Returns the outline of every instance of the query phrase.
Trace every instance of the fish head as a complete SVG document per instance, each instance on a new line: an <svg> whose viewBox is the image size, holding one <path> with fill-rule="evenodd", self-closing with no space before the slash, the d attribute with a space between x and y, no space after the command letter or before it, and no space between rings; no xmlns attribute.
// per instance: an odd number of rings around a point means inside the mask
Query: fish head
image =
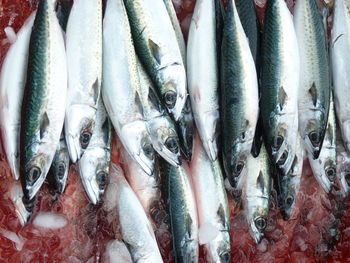
<svg viewBox="0 0 350 263"><path fill-rule="evenodd" d="M238 146L239 147L234 147L234 150L230 152L228 158L224 158L224 166L226 172L230 183L233 188L237 188L241 182L241 178L244 178L247 173L247 160L249 155L249 151L244 152L244 151L239 150L242 148ZM227 163L225 160L230 160L230 163Z"/></svg>
<svg viewBox="0 0 350 263"><path fill-rule="evenodd" d="M142 168L148 175L152 175L154 168L154 160L155 154L150 135L147 129L144 121L135 121L127 124L122 127L118 134L119 137L125 149L129 154Z"/></svg>
<svg viewBox="0 0 350 263"><path fill-rule="evenodd" d="M28 200L32 200L35 196L44 182L52 160L45 152L41 153L37 152L38 145L32 145L32 149L34 149L33 157L25 164L23 168L21 166L21 172L22 186L24 195Z"/></svg>
<svg viewBox="0 0 350 263"><path fill-rule="evenodd" d="M82 181L87 194L90 200L94 204L98 204L108 184L109 172L109 168L110 160L109 155L104 149L100 148L95 148L87 150L79 161L79 170Z"/></svg>
<svg viewBox="0 0 350 263"><path fill-rule="evenodd" d="M27 201L26 204L23 200L23 191L19 182L17 181L10 186L10 196L11 200L15 207L15 211L20 222L22 226L25 226L29 221L32 214L33 208L34 200L31 201L28 206Z"/></svg>
<svg viewBox="0 0 350 263"><path fill-rule="evenodd" d="M268 205L265 209L263 204L261 207L258 202L253 206L248 208L248 222L251 234L255 242L258 244L261 240L264 235L264 232L267 226L268 210ZM269 202L267 200L263 200L261 201L265 201Z"/></svg>
<svg viewBox="0 0 350 263"><path fill-rule="evenodd" d="M148 125L149 125L150 134L154 149L167 161L172 165L177 166L181 164L180 153L180 147L179 140L174 124L169 116L160 116L149 121Z"/></svg>
<svg viewBox="0 0 350 263"><path fill-rule="evenodd" d="M284 122L282 121L278 124L276 128L269 132L271 136L269 137L271 138L268 144L267 150L272 153L272 159L280 170L286 175L290 170L294 160L296 149L298 134L298 130L291 127L294 125L297 127L298 118L295 118L294 124L288 124L288 122Z"/></svg>
<svg viewBox="0 0 350 263"><path fill-rule="evenodd" d="M309 120L306 127L304 140L307 151L312 154L314 159L318 158L321 151L322 146L325 135L325 134L327 123L324 119L325 118L321 118L317 119L313 119Z"/></svg>
<svg viewBox="0 0 350 263"><path fill-rule="evenodd" d="M162 94L161 98L164 104L168 111L174 118L177 121L180 117L186 101L187 94L187 90L186 85L187 85L186 74L183 65L182 65L176 63L169 66L167 66L160 70L159 81L162 85Z"/></svg>
<svg viewBox="0 0 350 263"><path fill-rule="evenodd" d="M289 187L287 186L292 184L289 183L289 185L288 182L282 182L282 184L285 184L284 190L282 190L282 192L279 197L279 206L284 220L288 220L291 216L294 210L296 199L296 193L295 189L292 188L294 187ZM291 179L286 177L286 180L290 180Z"/></svg>
<svg viewBox="0 0 350 263"><path fill-rule="evenodd" d="M337 172L335 160L334 160L328 156L327 158L326 156L324 163L323 168L321 171L321 173L325 176L321 176L326 178L331 182L331 186L335 181Z"/></svg>
<svg viewBox="0 0 350 263"><path fill-rule="evenodd" d="M53 174L52 175L55 179L55 181L54 186L56 191L61 194L64 192L68 176L69 170L69 159L68 148L63 148L65 149L61 149L57 152L53 162L52 161L51 167L49 172Z"/></svg>
<svg viewBox="0 0 350 263"><path fill-rule="evenodd" d="M96 109L92 107L84 105L72 105L69 109L66 114L65 128L66 140L71 160L74 164L81 157L84 151L88 146L91 139L95 123Z"/></svg>
<svg viewBox="0 0 350 263"><path fill-rule="evenodd" d="M349 153L340 145L339 146L339 151L337 155L337 162L338 166L337 168L337 172L339 175L339 182L340 190L343 196L347 196L350 192L350 157Z"/></svg>
<svg viewBox="0 0 350 263"><path fill-rule="evenodd" d="M184 156L187 161L191 161L192 157L193 144L194 136L194 123L189 98L188 100L187 98L186 103L181 116L177 123L178 124L178 128L180 143L181 150Z"/></svg>

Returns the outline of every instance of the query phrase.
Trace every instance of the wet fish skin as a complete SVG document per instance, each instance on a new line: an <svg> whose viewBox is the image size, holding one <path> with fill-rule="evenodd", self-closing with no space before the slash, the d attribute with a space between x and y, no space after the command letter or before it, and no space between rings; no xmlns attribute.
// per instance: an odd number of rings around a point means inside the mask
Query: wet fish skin
<svg viewBox="0 0 350 263"><path fill-rule="evenodd" d="M265 135L264 138L266 148L271 157L271 159L286 175L289 171L294 159L298 128L298 108L299 66L299 57L298 44L291 15L288 8L283 0L268 0L266 6L264 24L264 32L262 36L261 91L260 107L263 127Z"/></svg>
<svg viewBox="0 0 350 263"><path fill-rule="evenodd" d="M242 187L243 203L245 214L247 219L251 234L256 243L259 243L264 235L264 232L267 226L270 200L271 184L271 173L269 157L263 144L258 157L254 158L251 154L247 160L247 167L248 173Z"/></svg>
<svg viewBox="0 0 350 263"><path fill-rule="evenodd" d="M65 127L65 134L71 160L74 164L80 158L87 147L93 134L97 105L100 95L102 76L102 0L95 1L74 1L68 20L66 32L66 42L68 73L68 98L66 110Z"/></svg>
<svg viewBox="0 0 350 263"><path fill-rule="evenodd" d="M337 171L336 154L336 123L334 107L333 100L333 96L331 96L330 109L328 118L328 122L325 134L323 145L318 159L314 160L312 155L308 153L308 158L314 175L316 179L326 193L330 193L335 183Z"/></svg>
<svg viewBox="0 0 350 263"><path fill-rule="evenodd" d="M19 178L19 137L21 117L21 107L27 71L27 67L29 48L30 37L35 16L33 12L24 23L22 27L18 32L16 41L10 47L4 59L1 70L0 77L0 97L1 101L0 106L0 128L4 151L13 176L17 181Z"/></svg>
<svg viewBox="0 0 350 263"><path fill-rule="evenodd" d="M96 114L96 119L94 131L89 144L78 163L80 176L82 183L91 203L95 205L100 202L102 196L108 183L109 171L111 155L112 127L101 98L99 102Z"/></svg>
<svg viewBox="0 0 350 263"><path fill-rule="evenodd" d="M57 0L56 13L60 24L64 32L66 31L67 25L68 20L69 16L73 3L73 1L69 0Z"/></svg>
<svg viewBox="0 0 350 263"><path fill-rule="evenodd" d="M145 118L146 124L152 143L154 149L166 160L173 165L177 166L181 163L180 154L180 148L178 134L177 135L175 124L163 107L154 88L153 84L139 60L138 59L137 64L138 73L140 81L140 89L137 91L140 96L140 100L142 105L143 117Z"/></svg>
<svg viewBox="0 0 350 263"><path fill-rule="evenodd" d="M343 145L341 140L339 139L341 138L337 138L337 175L336 173L337 178L337 182L339 186L341 195L345 198L350 195L350 155Z"/></svg>
<svg viewBox="0 0 350 263"><path fill-rule="evenodd" d="M186 45L179 21L179 20L177 17L177 16L172 0L163 0L172 24L176 35L177 42L179 46L183 62L184 63L186 63Z"/></svg>
<svg viewBox="0 0 350 263"><path fill-rule="evenodd" d="M259 24L255 4L254 0L239 0L235 1L240 20L245 33L248 39L251 52L255 63L258 68L259 62L258 64L259 57L260 37Z"/></svg>
<svg viewBox="0 0 350 263"><path fill-rule="evenodd" d="M187 82L185 68L180 49L178 45L174 45L177 41L175 32L166 8L162 0L124 0L130 23L136 50L142 63L151 77L157 88L163 103L175 120L179 119L187 97L186 90L186 86Z"/></svg>
<svg viewBox="0 0 350 263"><path fill-rule="evenodd" d="M216 27L215 6L214 1L208 0L203 1L197 1L191 22L189 32L187 51L187 60L188 88L193 112L193 116L199 133L206 151L211 160L216 160L218 153L218 148L217 143L219 119L218 83L218 74L216 38Z"/></svg>
<svg viewBox="0 0 350 263"><path fill-rule="evenodd" d="M56 192L62 195L65 190L69 172L69 167L70 159L68 150L67 145L65 139L64 133L62 131L59 144L56 150L55 156L52 163L48 174L47 179L52 189Z"/></svg>
<svg viewBox="0 0 350 263"><path fill-rule="evenodd" d="M295 156L290 170L286 175L282 172L277 169L275 171L277 179L277 184L278 200L280 209L284 220L289 220L292 216L295 210L295 206L297 199L300 187L300 180L301 180L305 151L303 147L303 143L300 135L298 134Z"/></svg>
<svg viewBox="0 0 350 263"><path fill-rule="evenodd" d="M334 8L333 23L331 39L331 57L333 78L334 94L334 100L336 111L338 121L345 147L348 152L350 152L350 104L349 106L350 96L349 92L350 86L349 78L350 74L350 63L347 58L350 54L350 18L349 9L350 7L348 2L344 0L336 0Z"/></svg>
<svg viewBox="0 0 350 263"><path fill-rule="evenodd" d="M294 22L296 34L298 39L300 59L300 71L304 73L300 75L300 80L298 104L299 116L299 130L306 146L307 151L313 155L314 159L318 158L322 148L324 137L326 132L329 109L331 88L330 85L330 75L329 68L327 38L322 19L315 0L311 1L297 1L294 11Z"/></svg>
<svg viewBox="0 0 350 263"><path fill-rule="evenodd" d="M45 179L50 167L56 151L63 126L66 101L67 81L66 55L63 36L54 9L54 5L53 1L45 0L41 0L38 7L30 39L27 76L23 98L21 113L20 146L20 174L24 196L28 201L32 200L40 188Z"/></svg>
<svg viewBox="0 0 350 263"><path fill-rule="evenodd" d="M219 160L211 161L207 155L197 134L194 145L193 159L190 164L191 176L193 182L199 221L199 242L204 245L207 262L211 262L226 263L230 262L230 253L231 249L230 242L230 225L228 203L224 185L223 176L220 165ZM212 229L212 231L217 233L209 240L201 240L201 231L205 231L206 228Z"/></svg>
<svg viewBox="0 0 350 263"><path fill-rule="evenodd" d="M103 25L103 68L108 70L103 71L103 80L102 95L105 106L113 126L125 148L134 160L138 162L147 174L152 174L154 158L154 151L149 133L147 129L145 120L143 116L143 110L139 93L140 87L140 81L138 73L136 56L131 35L129 22L125 8L122 0L112 0L107 2Z"/></svg>
<svg viewBox="0 0 350 263"><path fill-rule="evenodd" d="M170 222L173 239L173 244L175 257L175 261L179 263L194 263L198 262L199 251L198 246L198 230L197 213L194 194L193 193L189 176L184 166L174 167L157 155L155 166L157 172L162 180L162 193L167 203L170 217Z"/></svg>
<svg viewBox="0 0 350 263"><path fill-rule="evenodd" d="M114 163L111 164L110 179L110 183L107 188L106 192L106 196L112 197L114 199L108 201L116 204L118 221L123 241L126 245L131 255L133 262L148 263L161 263L163 262L153 231L151 224L139 200L125 179L122 169Z"/></svg>
<svg viewBox="0 0 350 263"><path fill-rule="evenodd" d="M237 187L241 179L246 173L246 162L251 150L255 132L259 111L258 106L259 102L258 97L258 88L257 75L254 62L247 39L239 19L234 3L230 0L228 3L225 19L225 24L223 34L221 68L221 117L221 124L223 152L223 160L225 171L233 187Z"/></svg>

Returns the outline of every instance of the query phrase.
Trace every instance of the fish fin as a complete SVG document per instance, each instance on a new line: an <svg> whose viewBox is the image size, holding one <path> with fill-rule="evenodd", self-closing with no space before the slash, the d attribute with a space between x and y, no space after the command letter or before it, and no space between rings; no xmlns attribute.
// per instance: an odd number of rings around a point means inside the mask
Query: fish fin
<svg viewBox="0 0 350 263"><path fill-rule="evenodd" d="M187 214L186 221L186 228L188 231L188 235L190 238L191 234L191 229L193 222L192 218L191 218L190 214Z"/></svg>
<svg viewBox="0 0 350 263"><path fill-rule="evenodd" d="M149 104L153 105L152 106L156 107L159 112L161 109L161 105L158 95L154 89L152 88L154 87L149 87L148 98Z"/></svg>
<svg viewBox="0 0 350 263"><path fill-rule="evenodd" d="M148 40L151 51L153 56L159 65L161 64L162 51L160 46L150 39Z"/></svg>
<svg viewBox="0 0 350 263"><path fill-rule="evenodd" d="M225 216L225 212L223 207L222 204L220 204L218 210L217 209L217 214L222 224L222 225L226 226L225 221L226 223Z"/></svg>
<svg viewBox="0 0 350 263"><path fill-rule="evenodd" d="M92 86L92 90L93 94L94 103L96 106L100 95L99 82L98 78L96 78L96 79Z"/></svg>
<svg viewBox="0 0 350 263"><path fill-rule="evenodd" d="M313 101L314 106L316 106L317 102L317 90L314 82L313 82L311 87L308 92L310 93L308 94L310 94Z"/></svg>
<svg viewBox="0 0 350 263"><path fill-rule="evenodd" d="M43 115L42 120L41 118L40 129L40 141L44 136L44 135L48 128L50 123L47 113L46 111Z"/></svg>
<svg viewBox="0 0 350 263"><path fill-rule="evenodd" d="M259 189L263 189L261 190L264 191L264 189L266 186L264 180L263 176L264 177L262 172L260 170L259 175L257 179L257 182L256 182Z"/></svg>
<svg viewBox="0 0 350 263"><path fill-rule="evenodd" d="M142 117L144 113L143 114L143 109L142 105L144 104L142 104L140 96L138 92L135 92L135 104L138 110L138 111L142 113Z"/></svg>
<svg viewBox="0 0 350 263"><path fill-rule="evenodd" d="M286 102L287 98L287 94L284 89L283 86L280 88L279 97L279 102L280 110L282 110Z"/></svg>

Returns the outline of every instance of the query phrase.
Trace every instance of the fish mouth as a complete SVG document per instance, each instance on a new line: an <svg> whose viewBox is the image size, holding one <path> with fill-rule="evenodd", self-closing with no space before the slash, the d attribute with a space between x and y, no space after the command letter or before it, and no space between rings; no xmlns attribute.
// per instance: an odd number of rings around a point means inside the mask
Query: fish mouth
<svg viewBox="0 0 350 263"><path fill-rule="evenodd" d="M69 134L66 138L67 142L67 146L71 161L74 163L75 163L80 159L81 155L81 149L79 139L75 136L73 136Z"/></svg>

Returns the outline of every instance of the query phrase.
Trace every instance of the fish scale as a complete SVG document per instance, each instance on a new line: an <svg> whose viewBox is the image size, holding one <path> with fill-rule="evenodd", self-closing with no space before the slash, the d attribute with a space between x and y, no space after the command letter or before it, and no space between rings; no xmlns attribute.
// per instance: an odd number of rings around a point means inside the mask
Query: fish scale
<svg viewBox="0 0 350 263"><path fill-rule="evenodd" d="M44 181L56 151L63 125L64 118L65 100L67 88L67 80L65 50L63 37L61 31L54 9L54 5L53 1L45 0L41 0L39 4L30 39L27 76L22 105L22 115L20 135L20 173L24 195L27 200L33 199Z"/></svg>
<svg viewBox="0 0 350 263"><path fill-rule="evenodd" d="M307 151L312 154L315 159L319 156L322 147L326 129L329 110L330 96L330 88L328 52L326 35L322 20L315 0L309 1L297 1L294 12L294 22L299 45L300 61L300 71L304 73L300 75L300 80L298 104L299 114L299 127L300 133L305 143Z"/></svg>
<svg viewBox="0 0 350 263"><path fill-rule="evenodd" d="M298 45L291 15L284 0L268 0L266 7L264 25L264 32L262 38L262 49L261 92L260 107L266 147L274 163L278 163L279 168L282 169L284 174L288 173L294 158L296 141L298 129L298 115L297 106L299 79L299 58Z"/></svg>
<svg viewBox="0 0 350 263"><path fill-rule="evenodd" d="M223 161L225 170L232 186L236 187L240 180L246 172L246 160L251 150L259 111L258 106L258 89L257 76L254 62L245 33L244 32L235 7L233 1L229 1L225 17L223 33L222 47L221 76L221 100L220 104L221 110L221 129L223 136Z"/></svg>

